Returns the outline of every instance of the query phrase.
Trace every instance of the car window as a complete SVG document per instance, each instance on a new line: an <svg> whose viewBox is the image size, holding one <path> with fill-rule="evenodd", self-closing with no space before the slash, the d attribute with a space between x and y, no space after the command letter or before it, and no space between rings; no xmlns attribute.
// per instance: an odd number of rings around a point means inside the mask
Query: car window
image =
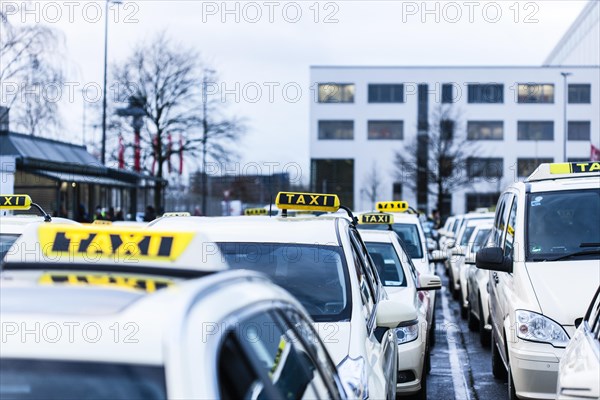
<svg viewBox="0 0 600 400"><path fill-rule="evenodd" d="M84 400L93 399L103 400L108 399L121 399L125 400L136 399L167 399L164 368L160 366L146 366L129 364L90 362L0 358L0 399L80 399Z"/></svg>
<svg viewBox="0 0 600 400"><path fill-rule="evenodd" d="M5 254L7 253L11 246L16 240L19 236L20 235L8 234L0 234L0 261L3 259Z"/></svg>
<svg viewBox="0 0 600 400"><path fill-rule="evenodd" d="M309 354L297 337L294 331L286 328L282 320L274 312L263 312L254 315L235 325L233 333L237 342L252 366L255 379L248 385L246 390L240 398L269 398L273 397L287 399L312 399L321 397L319 390L323 390L323 382ZM221 357L225 370L225 359ZM220 380L224 384L226 380Z"/></svg>
<svg viewBox="0 0 600 400"><path fill-rule="evenodd" d="M350 319L351 303L349 293L349 278L341 246L328 246L311 244L265 243L230 242L232 243L217 243L226 261L232 269L247 269L261 272L269 276L275 283L288 291L301 302L316 322L334 322Z"/></svg>
<svg viewBox="0 0 600 400"><path fill-rule="evenodd" d="M600 259L600 197L600 189L587 189L585 190L576 190L530 193L527 198L526 208L527 212L527 259L531 261L549 260L573 253L583 253L581 259Z"/></svg>
<svg viewBox="0 0 600 400"><path fill-rule="evenodd" d="M504 243L504 234L506 230L506 222L508 218L508 214L512 201L513 194L507 193L502 196L496 215L494 223L494 236L493 240L496 247L503 247Z"/></svg>
<svg viewBox="0 0 600 400"><path fill-rule="evenodd" d="M472 226L466 226L465 228L459 245L462 247L466 247L468 245L469 239L474 230L476 226L474 225L470 225Z"/></svg>
<svg viewBox="0 0 600 400"><path fill-rule="evenodd" d="M371 320L372 313L375 304L373 290L370 286L365 270L364 262L354 244L352 245L351 250L353 258L354 270L357 276L357 278L361 295L363 310L363 314L367 323Z"/></svg>
<svg viewBox="0 0 600 400"><path fill-rule="evenodd" d="M590 305L589 310L586 316L588 320L584 322L587 324L587 328L591 331L593 336L600 339L600 287L595 296L592 304Z"/></svg>
<svg viewBox="0 0 600 400"><path fill-rule="evenodd" d="M357 231L353 229L349 230L351 241L356 248L365 265L365 270L369 279L369 281L373 291L375 300L377 301L379 294L378 287L381 283L376 269L374 265L367 249L365 245Z"/></svg>
<svg viewBox="0 0 600 400"><path fill-rule="evenodd" d="M319 371L321 375L321 381L315 379L314 385L318 398L338 398L340 393L343 393L343 388L337 372L336 368L319 336L312 325L296 311L288 308L284 313L286 318L294 329L299 337L305 344L305 346L310 348L310 354L313 360L313 363ZM335 336L325 339L335 341Z"/></svg>
<svg viewBox="0 0 600 400"><path fill-rule="evenodd" d="M394 223L392 226L393 231L397 234L405 246L410 257L420 259L424 257L421 241L417 225L408 223ZM388 225L365 225L360 227L361 229L382 230L389 230Z"/></svg>
<svg viewBox="0 0 600 400"><path fill-rule="evenodd" d="M371 257L374 262L382 282L384 286L403 287L407 287L407 282L401 262L392 243L365 242L367 248Z"/></svg>
<svg viewBox="0 0 600 400"><path fill-rule="evenodd" d="M491 230L492 229L482 229L478 230L474 237L473 242L472 252L475 253L480 249L485 246L487 240L490 234Z"/></svg>
<svg viewBox="0 0 600 400"><path fill-rule="evenodd" d="M504 256L513 256L515 235L518 228L516 214L517 216L517 203L516 198L513 202L510 213L508 219L506 231L505 235L504 248Z"/></svg>

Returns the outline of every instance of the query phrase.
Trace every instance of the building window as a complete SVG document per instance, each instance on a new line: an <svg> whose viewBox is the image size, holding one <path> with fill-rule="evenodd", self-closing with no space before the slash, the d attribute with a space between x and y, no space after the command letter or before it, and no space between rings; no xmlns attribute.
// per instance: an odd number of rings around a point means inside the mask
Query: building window
<svg viewBox="0 0 600 400"><path fill-rule="evenodd" d="M393 183L392 200L395 201L399 201L403 200L402 193L402 187L403 189L402 183L396 182Z"/></svg>
<svg viewBox="0 0 600 400"><path fill-rule="evenodd" d="M454 102L453 91L453 85L451 84L442 84L442 103L452 103Z"/></svg>
<svg viewBox="0 0 600 400"><path fill-rule="evenodd" d="M334 120L329 120L323 121L323 120L318 122L318 135L319 139L328 140L352 140L354 136L354 121L350 120L342 120L338 121Z"/></svg>
<svg viewBox="0 0 600 400"><path fill-rule="evenodd" d="M319 103L354 103L355 84L329 83L324 83L318 85L318 99Z"/></svg>
<svg viewBox="0 0 600 400"><path fill-rule="evenodd" d="M468 84L468 103L504 103L503 94L504 84Z"/></svg>
<svg viewBox="0 0 600 400"><path fill-rule="evenodd" d="M545 163L553 163L553 158L517 158L517 173L519 177L526 177L530 175L540 164Z"/></svg>
<svg viewBox="0 0 600 400"><path fill-rule="evenodd" d="M497 203L500 196L499 192L494 193L466 193L466 207L467 211L474 211L480 208L493 208Z"/></svg>
<svg viewBox="0 0 600 400"><path fill-rule="evenodd" d="M368 121L368 140L403 140L403 121Z"/></svg>
<svg viewBox="0 0 600 400"><path fill-rule="evenodd" d="M467 121L467 140L503 140L503 121Z"/></svg>
<svg viewBox="0 0 600 400"><path fill-rule="evenodd" d="M404 84L368 84L368 103L404 103Z"/></svg>
<svg viewBox="0 0 600 400"><path fill-rule="evenodd" d="M554 103L554 84L518 84L518 103Z"/></svg>
<svg viewBox="0 0 600 400"><path fill-rule="evenodd" d="M571 163L574 162L589 162L590 160L589 158L585 158L569 157L567 160L567 162Z"/></svg>
<svg viewBox="0 0 600 400"><path fill-rule="evenodd" d="M472 157L467 159L467 173L470 178L499 178L503 176L503 158L478 158Z"/></svg>
<svg viewBox="0 0 600 400"><path fill-rule="evenodd" d="M591 104L591 84L568 84L568 103L577 104Z"/></svg>
<svg viewBox="0 0 600 400"><path fill-rule="evenodd" d="M550 141L554 140L554 121L518 121L518 140L535 140Z"/></svg>
<svg viewBox="0 0 600 400"><path fill-rule="evenodd" d="M590 141L591 130L591 126L590 121L568 121L568 140L577 141Z"/></svg>
<svg viewBox="0 0 600 400"><path fill-rule="evenodd" d="M454 135L454 131L455 123L453 120L447 119L442 119L439 126L440 132L440 136L441 140L452 140Z"/></svg>
<svg viewBox="0 0 600 400"><path fill-rule="evenodd" d="M341 204L345 205L351 209L354 207L353 201L354 183L354 159L311 159L311 182L310 187L313 192L326 193L335 193L339 196Z"/></svg>

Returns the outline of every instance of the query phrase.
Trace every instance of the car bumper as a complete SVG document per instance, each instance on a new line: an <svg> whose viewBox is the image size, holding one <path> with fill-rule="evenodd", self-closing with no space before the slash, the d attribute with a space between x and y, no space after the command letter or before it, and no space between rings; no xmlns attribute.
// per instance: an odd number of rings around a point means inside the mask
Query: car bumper
<svg viewBox="0 0 600 400"><path fill-rule="evenodd" d="M523 399L554 399L556 396L556 388L558 373L559 361L565 350L553 348L548 345L536 343L528 343L527 349L514 347L509 350L509 355L513 380L517 395ZM539 347L539 351L535 350Z"/></svg>
<svg viewBox="0 0 600 400"><path fill-rule="evenodd" d="M397 386L397 393L402 394L407 394L414 393L420 390L421 386L421 380L423 369L423 365L425 357L426 346L425 335L420 332L420 335L418 339L412 342L402 344L398 346L398 352L399 356L398 365L398 371L404 373L408 372L413 374L415 378L409 381L403 382L398 381Z"/></svg>

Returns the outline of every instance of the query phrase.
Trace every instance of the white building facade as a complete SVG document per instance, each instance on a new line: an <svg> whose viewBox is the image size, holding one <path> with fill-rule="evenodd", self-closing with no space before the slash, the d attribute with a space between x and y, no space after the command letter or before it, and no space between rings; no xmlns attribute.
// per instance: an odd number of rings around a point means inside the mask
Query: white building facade
<svg viewBox="0 0 600 400"><path fill-rule="evenodd" d="M450 134L458 141L464 140L471 153L460 173L468 175L468 182L446 198L444 214L465 212L475 208L495 205L499 193L511 182L527 176L540 162L562 162L565 133L565 101L568 134L566 157L570 161L589 159L591 142L598 143L600 139L600 68L596 66L562 66L538 67L391 67L313 66L310 71L311 87L319 87L317 98L310 104L310 123L311 190L339 193L344 202L357 210L371 209L374 196L379 200L402 199L428 212L436 207L436 195L429 194L425 203L422 194L418 196L414 183L416 176L397 168L396 153L402 154L408 159L417 141L417 134L440 123L437 115L440 110L449 110ZM571 74L565 78L561 73Z"/></svg>

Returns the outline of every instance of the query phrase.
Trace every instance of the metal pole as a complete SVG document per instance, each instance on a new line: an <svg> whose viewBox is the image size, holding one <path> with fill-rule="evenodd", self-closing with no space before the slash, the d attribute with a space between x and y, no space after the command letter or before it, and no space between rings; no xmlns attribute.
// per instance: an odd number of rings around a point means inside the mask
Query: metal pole
<svg viewBox="0 0 600 400"><path fill-rule="evenodd" d="M101 156L101 161L104 166L106 159L106 122L107 94L107 48L108 18L109 0L105 0L105 18L104 41L104 65L103 88L102 121L102 133Z"/></svg>
<svg viewBox="0 0 600 400"><path fill-rule="evenodd" d="M206 92L207 86L207 77L205 72L203 79L202 93L203 99L203 115L202 120L203 130L202 153L202 215L205 216L207 215L207 207L206 203L207 199L207 180L208 182L206 171L207 143L207 132L208 128L207 117L207 96Z"/></svg>
<svg viewBox="0 0 600 400"><path fill-rule="evenodd" d="M563 137L563 162L567 162L567 149L568 131L567 110L568 92L567 77L572 73L564 72L560 72L563 77L564 84L563 105L563 128L564 132Z"/></svg>

